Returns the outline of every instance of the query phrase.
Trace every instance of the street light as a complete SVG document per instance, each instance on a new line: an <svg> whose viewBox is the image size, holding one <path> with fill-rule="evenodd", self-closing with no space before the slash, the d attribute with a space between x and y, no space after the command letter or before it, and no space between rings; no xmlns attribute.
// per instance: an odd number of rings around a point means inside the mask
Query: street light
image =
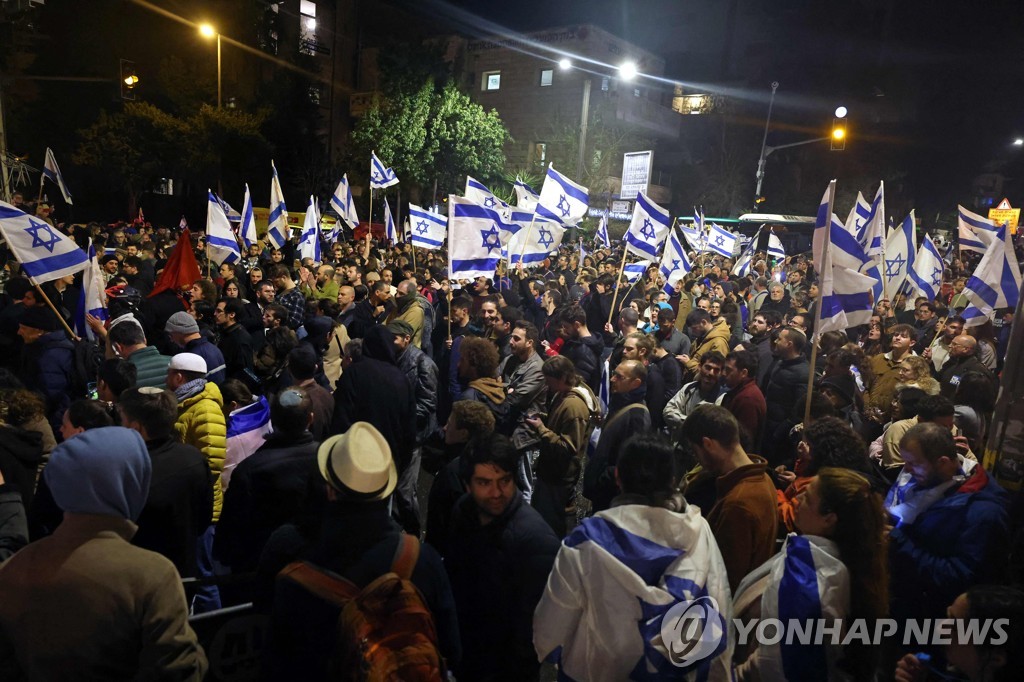
<svg viewBox="0 0 1024 682"><path fill-rule="evenodd" d="M198 28L201 35L208 39L216 37L217 45L217 108L221 110L222 90L221 48L221 35L210 23L202 23Z"/></svg>
<svg viewBox="0 0 1024 682"><path fill-rule="evenodd" d="M621 79L628 82L634 79L638 74L636 62L631 61L627 61L619 66L619 74Z"/></svg>
<svg viewBox="0 0 1024 682"><path fill-rule="evenodd" d="M1019 146L1024 146L1024 138L1017 138L1013 141L1013 145L1016 146L1021 147Z"/></svg>
<svg viewBox="0 0 1024 682"><path fill-rule="evenodd" d="M567 70L572 67L572 63L570 59L566 58L562 58L558 63L561 70Z"/></svg>
<svg viewBox="0 0 1024 682"><path fill-rule="evenodd" d="M835 111L835 118L844 118L847 116L848 112L847 108L844 106L839 106Z"/></svg>

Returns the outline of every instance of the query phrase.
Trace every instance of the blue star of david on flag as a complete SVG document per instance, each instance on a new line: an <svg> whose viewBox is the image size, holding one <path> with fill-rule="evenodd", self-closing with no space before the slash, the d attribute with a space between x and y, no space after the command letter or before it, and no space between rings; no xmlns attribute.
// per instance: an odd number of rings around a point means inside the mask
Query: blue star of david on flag
<svg viewBox="0 0 1024 682"><path fill-rule="evenodd" d="M557 207L561 212L563 218L570 216L570 205L565 195L561 195Z"/></svg>
<svg viewBox="0 0 1024 682"><path fill-rule="evenodd" d="M500 249L501 247L499 233L492 223L489 230L481 230L480 233L482 237L482 247L490 249Z"/></svg>
<svg viewBox="0 0 1024 682"><path fill-rule="evenodd" d="M725 241L724 237L720 236L716 236L715 241L716 245L720 246L724 246L725 242Z"/></svg>
<svg viewBox="0 0 1024 682"><path fill-rule="evenodd" d="M886 259L886 278L895 278L899 276L906 261L900 254L895 259Z"/></svg>
<svg viewBox="0 0 1024 682"><path fill-rule="evenodd" d="M52 254L54 245L60 241L60 237L55 235L49 225L43 222L30 219L32 226L25 231L33 237L32 248L41 247L45 248ZM40 237L40 232L45 232L49 239L45 240Z"/></svg>
<svg viewBox="0 0 1024 682"><path fill-rule="evenodd" d="M545 248L550 247L554 240L551 232L543 227L542 226L539 230L538 244Z"/></svg>
<svg viewBox="0 0 1024 682"><path fill-rule="evenodd" d="M649 240L653 240L655 238L656 234L653 223L650 219L645 218L642 227L640 228L640 232L643 236Z"/></svg>
<svg viewBox="0 0 1024 682"><path fill-rule="evenodd" d="M416 226L416 230L418 234L423 235L427 233L429 225L426 221L421 220L417 222Z"/></svg>
<svg viewBox="0 0 1024 682"><path fill-rule="evenodd" d="M932 274L932 282L933 286L937 288L941 286L942 282L942 277L943 271L939 268L934 268Z"/></svg>
<svg viewBox="0 0 1024 682"><path fill-rule="evenodd" d="M496 199L492 196L487 196L484 201L484 206L490 208L494 208L496 205Z"/></svg>

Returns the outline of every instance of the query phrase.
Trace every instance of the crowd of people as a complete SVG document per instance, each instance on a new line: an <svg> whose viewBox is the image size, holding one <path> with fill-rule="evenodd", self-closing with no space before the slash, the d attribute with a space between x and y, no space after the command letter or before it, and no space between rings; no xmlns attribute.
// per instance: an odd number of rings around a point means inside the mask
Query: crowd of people
<svg viewBox="0 0 1024 682"><path fill-rule="evenodd" d="M1010 498L982 461L1014 311L965 330L964 264L951 262L938 300L879 299L869 325L814 336L818 290L814 263L802 255L774 262L757 253L749 276L734 276L732 259L694 253L695 270L680 281L664 283L656 266L631 283L619 271L622 251L563 247L535 269L499 267L492 278L449 279L446 253L364 238L326 244L323 263L296 258L295 246L251 245L238 263L207 264L204 242L145 225L67 227L74 239L96 245L109 300L107 319L80 311L81 274L34 287L11 260L4 271L0 344L0 679L202 679L209 663L188 618L245 603L270 619L259 665L263 679L323 679L353 666L385 666L365 642L381 629L409 627L403 649L383 638L379 647L404 666L394 679L536 680L545 662L557 665L561 680L664 679L950 679L947 664L970 681L1012 679L1024 640L1024 594L1012 585ZM696 661L681 662L661 623L673 605L710 598L722 619L862 619L1009 618L1009 637L962 646L736 644L727 624L721 644ZM160 286L173 248L193 250L201 275L184 288ZM373 620L400 602L405 625ZM85 319L89 334L72 334L75 319Z"/></svg>

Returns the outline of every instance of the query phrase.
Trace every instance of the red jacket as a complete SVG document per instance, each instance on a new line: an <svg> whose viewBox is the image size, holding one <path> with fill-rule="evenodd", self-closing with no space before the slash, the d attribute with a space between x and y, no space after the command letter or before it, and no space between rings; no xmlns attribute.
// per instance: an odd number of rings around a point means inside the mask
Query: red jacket
<svg viewBox="0 0 1024 682"><path fill-rule="evenodd" d="M760 443L765 424L767 407L765 398L754 378L749 378L745 382L723 394L720 404L727 409L735 416L741 427L741 437L744 431L749 438L749 445L748 452L760 453ZM747 447L748 441L743 440L744 446Z"/></svg>

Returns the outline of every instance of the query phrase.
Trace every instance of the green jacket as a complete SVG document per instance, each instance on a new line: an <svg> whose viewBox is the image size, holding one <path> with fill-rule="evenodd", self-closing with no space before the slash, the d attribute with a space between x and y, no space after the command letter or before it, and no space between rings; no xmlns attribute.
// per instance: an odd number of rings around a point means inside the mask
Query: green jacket
<svg viewBox="0 0 1024 682"><path fill-rule="evenodd" d="M172 357L160 354L155 346L148 346L142 349L133 352L128 359L137 369L136 387L154 387L162 389L166 389L166 381L167 369Z"/></svg>
<svg viewBox="0 0 1024 682"><path fill-rule="evenodd" d="M223 412L223 399L218 387L211 382L207 382L202 392L180 402L176 429L183 442L199 449L204 454L213 479L214 505L212 520L215 524L219 520L223 499L223 491L221 480L226 454L226 422Z"/></svg>

